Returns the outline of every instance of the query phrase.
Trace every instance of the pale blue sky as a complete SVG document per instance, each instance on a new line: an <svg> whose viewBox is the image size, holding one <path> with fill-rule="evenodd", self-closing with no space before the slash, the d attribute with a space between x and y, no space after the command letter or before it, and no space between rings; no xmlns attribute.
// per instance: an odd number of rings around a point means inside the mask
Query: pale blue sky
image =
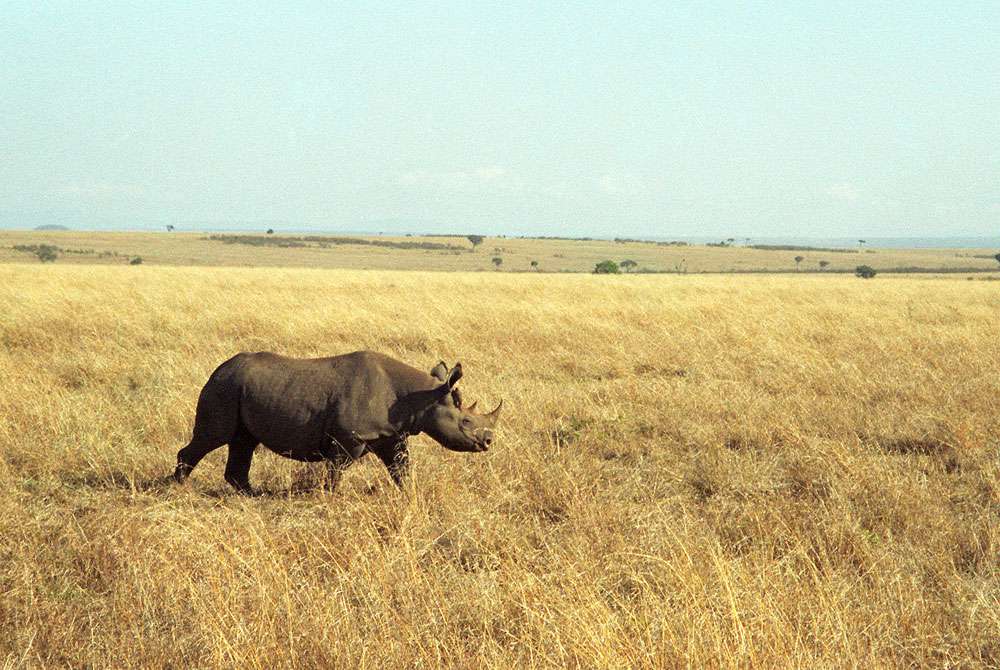
<svg viewBox="0 0 1000 670"><path fill-rule="evenodd" d="M780 236L996 235L1000 223L1000 2L983 3L883 2L876 8L850 3L533 3L297 4L10 2L0 2L0 227L59 223L79 227L220 227L259 222L290 229L440 231L611 236Z"/></svg>

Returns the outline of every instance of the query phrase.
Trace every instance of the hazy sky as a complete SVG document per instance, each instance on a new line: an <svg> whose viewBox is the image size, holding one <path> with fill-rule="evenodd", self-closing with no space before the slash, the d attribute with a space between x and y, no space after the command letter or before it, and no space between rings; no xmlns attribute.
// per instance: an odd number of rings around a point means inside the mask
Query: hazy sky
<svg viewBox="0 0 1000 670"><path fill-rule="evenodd" d="M249 222L292 228L643 236L779 236L996 235L1000 221L1000 2L983 2L802 3L496 3L360 3L356 5L261 3L0 3L0 227L61 223L77 227L226 226Z"/></svg>

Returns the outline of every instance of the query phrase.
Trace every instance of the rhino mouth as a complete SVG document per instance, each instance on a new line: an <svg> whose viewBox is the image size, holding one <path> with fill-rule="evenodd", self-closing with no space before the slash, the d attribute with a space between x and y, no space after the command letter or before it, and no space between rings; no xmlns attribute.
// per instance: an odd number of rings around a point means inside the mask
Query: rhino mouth
<svg viewBox="0 0 1000 670"><path fill-rule="evenodd" d="M476 453L488 451L490 443L490 439L467 431L463 429L461 431L464 438L468 440L470 445L469 450Z"/></svg>

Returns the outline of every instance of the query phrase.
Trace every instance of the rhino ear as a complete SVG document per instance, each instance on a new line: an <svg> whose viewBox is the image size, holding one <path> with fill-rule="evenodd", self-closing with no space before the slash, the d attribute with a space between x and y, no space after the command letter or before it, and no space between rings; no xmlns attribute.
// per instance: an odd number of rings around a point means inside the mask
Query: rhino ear
<svg viewBox="0 0 1000 670"><path fill-rule="evenodd" d="M449 390L453 388L461 378L463 374L461 363L457 362L451 370L445 383Z"/></svg>
<svg viewBox="0 0 1000 670"><path fill-rule="evenodd" d="M448 374L448 369L444 361L440 361L431 369L430 374L441 382L446 382Z"/></svg>

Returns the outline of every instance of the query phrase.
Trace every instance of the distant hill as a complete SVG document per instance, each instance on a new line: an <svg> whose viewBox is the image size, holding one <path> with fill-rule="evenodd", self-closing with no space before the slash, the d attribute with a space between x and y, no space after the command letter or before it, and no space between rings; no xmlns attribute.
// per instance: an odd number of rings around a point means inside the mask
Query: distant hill
<svg viewBox="0 0 1000 670"><path fill-rule="evenodd" d="M40 225L34 228L34 230L39 231L66 231L71 230L67 227L62 225L56 224L47 224L43 225Z"/></svg>

